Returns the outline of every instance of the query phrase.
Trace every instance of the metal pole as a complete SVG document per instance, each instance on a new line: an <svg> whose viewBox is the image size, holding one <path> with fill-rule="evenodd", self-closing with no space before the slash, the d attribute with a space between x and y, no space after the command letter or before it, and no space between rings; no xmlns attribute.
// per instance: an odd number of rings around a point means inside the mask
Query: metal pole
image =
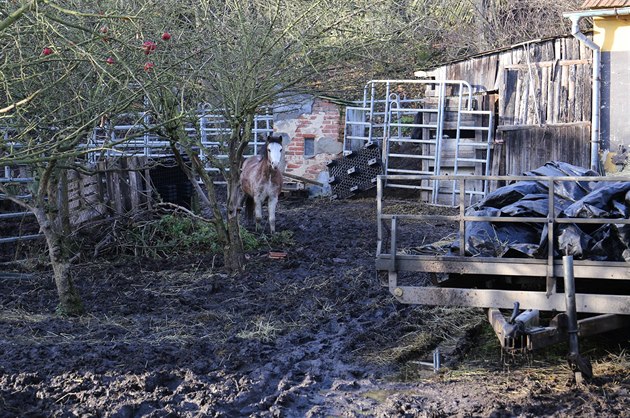
<svg viewBox="0 0 630 418"><path fill-rule="evenodd" d="M548 183L548 204L547 227L547 235L548 245L547 264L546 287L546 293L548 297L555 293L556 293L556 280L554 276L554 248L555 234L554 230L555 226L555 202L554 198L555 194L555 182L553 178L549 178ZM572 260L571 258L571 277L573 277L573 273ZM564 276L566 282L566 273Z"/></svg>
<svg viewBox="0 0 630 418"><path fill-rule="evenodd" d="M433 364L434 372L437 373L440 369L441 366L440 353L439 347L435 349L433 353Z"/></svg>
<svg viewBox="0 0 630 418"><path fill-rule="evenodd" d="M575 283L573 271L573 256L563 256L563 266L565 290L565 295L566 313L568 320L568 327L567 331L569 339L569 348L568 361L573 370L577 384L581 384L584 378L589 379L593 377L592 367L589 360L583 357L579 354L578 333L577 310L575 287Z"/></svg>
<svg viewBox="0 0 630 418"><path fill-rule="evenodd" d="M569 346L571 355L579 355L578 338L578 332L577 315L575 291L575 285L573 265L573 255L563 256L563 265L565 293L566 312L568 319L568 324Z"/></svg>
<svg viewBox="0 0 630 418"><path fill-rule="evenodd" d="M434 174L439 176L441 173L441 151L443 132L444 116L445 108L446 82L440 82L439 87L438 107L437 114L436 140L435 151L435 159ZM433 189L432 203L438 203L439 185L439 180L434 180Z"/></svg>
<svg viewBox="0 0 630 418"><path fill-rule="evenodd" d="M383 236L382 227L382 210L383 188L383 178L380 174L377 178L377 248L376 255L380 257L382 250L382 240Z"/></svg>

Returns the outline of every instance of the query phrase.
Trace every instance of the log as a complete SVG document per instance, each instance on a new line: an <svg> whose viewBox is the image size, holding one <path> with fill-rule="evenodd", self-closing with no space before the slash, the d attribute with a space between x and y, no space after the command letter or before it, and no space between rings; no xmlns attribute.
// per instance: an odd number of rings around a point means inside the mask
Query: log
<svg viewBox="0 0 630 418"><path fill-rule="evenodd" d="M297 175L284 172L283 175L287 177L307 183L315 185L322 187L324 187L324 184L320 182L302 177Z"/></svg>

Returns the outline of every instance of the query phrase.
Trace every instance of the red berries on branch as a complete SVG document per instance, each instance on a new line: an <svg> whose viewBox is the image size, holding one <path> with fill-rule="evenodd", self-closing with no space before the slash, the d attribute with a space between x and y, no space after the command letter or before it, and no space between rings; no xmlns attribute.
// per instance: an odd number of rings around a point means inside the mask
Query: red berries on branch
<svg viewBox="0 0 630 418"><path fill-rule="evenodd" d="M52 48L46 47L42 49L42 55L47 56L52 54L53 52Z"/></svg>
<svg viewBox="0 0 630 418"><path fill-rule="evenodd" d="M167 41L171 39L171 34L168 32L164 32L161 37L163 39L161 40Z"/></svg>

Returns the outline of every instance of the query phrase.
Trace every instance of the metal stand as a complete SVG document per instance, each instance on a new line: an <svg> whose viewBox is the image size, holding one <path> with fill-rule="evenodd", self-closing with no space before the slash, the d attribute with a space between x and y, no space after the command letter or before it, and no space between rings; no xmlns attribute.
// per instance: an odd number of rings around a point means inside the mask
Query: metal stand
<svg viewBox="0 0 630 418"><path fill-rule="evenodd" d="M591 379L593 376L591 363L579 354L578 331L578 326L575 293L575 284L573 270L573 256L563 256L563 265L565 292L566 312L568 320L569 352L567 360L575 375L576 383L580 384L585 379Z"/></svg>

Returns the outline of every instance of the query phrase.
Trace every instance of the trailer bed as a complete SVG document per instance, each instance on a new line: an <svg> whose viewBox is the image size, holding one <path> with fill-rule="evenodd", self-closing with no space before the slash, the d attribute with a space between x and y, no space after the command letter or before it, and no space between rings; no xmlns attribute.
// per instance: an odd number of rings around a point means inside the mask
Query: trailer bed
<svg viewBox="0 0 630 418"><path fill-rule="evenodd" d="M376 270L387 273L389 290L401 303L449 306L463 306L511 309L516 301L524 308L538 309L542 311L565 311L565 301L562 282L564 277L562 260L558 258L555 246L555 230L559 224L600 224L613 223L617 225L629 224L630 220L625 218L605 219L557 217L555 204L550 205L546 217L478 217L466 215L466 204L470 199L465 195L467 181L500 182L531 181L544 182L549 190L549 202L554 202L554 190L560 182L630 182L630 179L617 177L583 177L567 176L557 177L503 176L379 176L377 184L377 204L378 238L376 260ZM574 263L574 276L576 284L576 305L578 313L590 313L630 315L630 262L577 260ZM473 257L465 254L466 225L470 222L486 222L539 223L547 225L548 250L546 258L513 258ZM431 215L400 213L386 213L387 199L384 195L386 183L399 177L409 177L413 180L452 182L457 193L458 215ZM415 220L429 223L444 222L453 222L457 224L459 245L456 254L411 254L399 245L398 236L403 232L399 224L406 220ZM403 272L430 273L441 277L432 287L399 284L399 275ZM516 279L520 285L511 286Z"/></svg>

